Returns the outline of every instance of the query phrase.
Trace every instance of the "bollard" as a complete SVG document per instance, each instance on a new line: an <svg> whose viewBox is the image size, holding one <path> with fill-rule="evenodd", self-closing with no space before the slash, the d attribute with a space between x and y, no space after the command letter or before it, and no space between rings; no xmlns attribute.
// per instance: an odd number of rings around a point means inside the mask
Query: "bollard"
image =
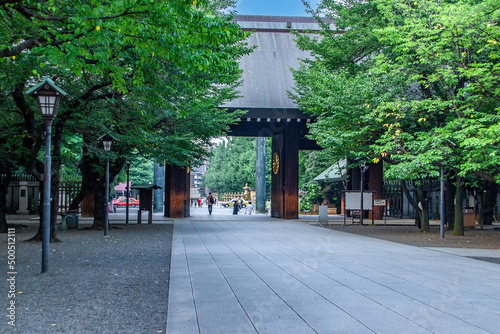
<svg viewBox="0 0 500 334"><path fill-rule="evenodd" d="M325 205L320 205L319 208L319 224L328 224L328 207Z"/></svg>
<svg viewBox="0 0 500 334"><path fill-rule="evenodd" d="M61 222L61 226L59 227L59 231L66 231L67 229L67 218L68 214L66 213L62 213L60 214L62 218Z"/></svg>

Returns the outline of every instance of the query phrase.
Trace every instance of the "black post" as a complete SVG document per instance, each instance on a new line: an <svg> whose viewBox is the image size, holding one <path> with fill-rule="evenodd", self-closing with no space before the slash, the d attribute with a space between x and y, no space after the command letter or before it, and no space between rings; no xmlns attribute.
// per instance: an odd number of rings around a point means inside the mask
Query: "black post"
<svg viewBox="0 0 500 334"><path fill-rule="evenodd" d="M364 200L363 196L364 192L364 176L367 169L368 171L369 166L366 166L365 162L363 161L362 161L360 166L361 172L360 196L360 207L361 205L360 212L360 225L363 225L364 211Z"/></svg>
<svg viewBox="0 0 500 334"><path fill-rule="evenodd" d="M364 167L362 167L361 170L361 175L360 180L361 178L360 191L360 225L363 225L364 211L363 212L364 200L363 195L364 177Z"/></svg>
<svg viewBox="0 0 500 334"><path fill-rule="evenodd" d="M127 176L126 183L126 224L129 224L129 206L130 188L129 180L130 174L130 162L127 161L126 164L126 178Z"/></svg>
<svg viewBox="0 0 500 334"><path fill-rule="evenodd" d="M441 167L441 171L440 190L440 238L444 239L445 237L444 229L446 220L445 213L445 182L444 167Z"/></svg>
<svg viewBox="0 0 500 334"><path fill-rule="evenodd" d="M106 164L105 185L105 201L104 216L104 236L108 236L109 224L108 209L109 189L109 155L106 159Z"/></svg>
<svg viewBox="0 0 500 334"><path fill-rule="evenodd" d="M50 237L51 203L51 132L52 120L45 120L46 130L45 134L46 144L46 148L44 172L44 194L43 209L42 232L42 268L41 273L46 273L48 270L49 255L50 247Z"/></svg>

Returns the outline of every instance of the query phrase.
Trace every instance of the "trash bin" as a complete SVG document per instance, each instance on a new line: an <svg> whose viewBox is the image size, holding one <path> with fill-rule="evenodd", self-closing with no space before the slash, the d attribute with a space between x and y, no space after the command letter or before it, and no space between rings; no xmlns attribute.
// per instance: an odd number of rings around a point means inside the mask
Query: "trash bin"
<svg viewBox="0 0 500 334"><path fill-rule="evenodd" d="M463 218L464 228L467 229L475 229L475 214L474 209L469 208L468 210L467 208L463 210Z"/></svg>
<svg viewBox="0 0 500 334"><path fill-rule="evenodd" d="M69 212L68 210L68 214L66 218L66 224L68 228L77 228L78 226L79 221L79 217L76 210L70 210Z"/></svg>

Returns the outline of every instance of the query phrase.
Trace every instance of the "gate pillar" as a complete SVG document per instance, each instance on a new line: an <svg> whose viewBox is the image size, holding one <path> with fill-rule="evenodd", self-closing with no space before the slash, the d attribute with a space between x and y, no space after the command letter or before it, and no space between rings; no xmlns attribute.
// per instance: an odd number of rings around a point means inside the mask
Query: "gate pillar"
<svg viewBox="0 0 500 334"><path fill-rule="evenodd" d="M297 219L299 210L298 193L298 161L299 143L298 128L296 123L287 123L283 132L272 136L272 174L271 197L271 217L287 219Z"/></svg>
<svg viewBox="0 0 500 334"><path fill-rule="evenodd" d="M190 216L190 204L189 194L190 184L189 186L190 178L190 171L185 167L166 165L165 170L165 201L164 216L174 218L184 218Z"/></svg>
<svg viewBox="0 0 500 334"><path fill-rule="evenodd" d="M373 195L373 199L384 199L383 186L383 162L375 163L370 164L370 167L368 171L368 179L369 177L368 189L375 191ZM383 219L384 211L384 206L373 206L373 219L378 220Z"/></svg>

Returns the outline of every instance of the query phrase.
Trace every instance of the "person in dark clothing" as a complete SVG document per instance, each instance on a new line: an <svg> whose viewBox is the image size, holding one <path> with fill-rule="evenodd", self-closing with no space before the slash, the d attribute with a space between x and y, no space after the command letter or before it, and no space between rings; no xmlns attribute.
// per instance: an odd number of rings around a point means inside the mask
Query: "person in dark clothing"
<svg viewBox="0 0 500 334"><path fill-rule="evenodd" d="M212 213L213 204L215 203L215 199L211 193L210 192L206 199L209 213L210 216Z"/></svg>
<svg viewBox="0 0 500 334"><path fill-rule="evenodd" d="M241 198L241 196L234 202L233 209L233 215L237 215L238 213L238 212L242 206L243 202Z"/></svg>

